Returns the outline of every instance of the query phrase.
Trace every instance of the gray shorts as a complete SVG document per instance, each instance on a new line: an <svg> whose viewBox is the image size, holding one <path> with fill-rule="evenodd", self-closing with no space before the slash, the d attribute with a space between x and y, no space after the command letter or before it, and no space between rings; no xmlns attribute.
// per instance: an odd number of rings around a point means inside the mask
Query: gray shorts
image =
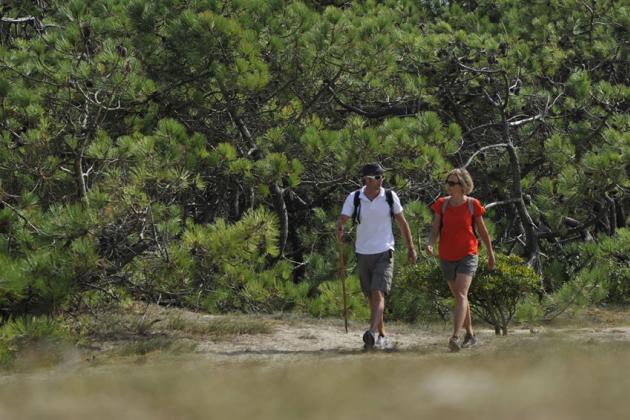
<svg viewBox="0 0 630 420"><path fill-rule="evenodd" d="M372 290L380 290L386 295L390 292L392 283L394 262L392 249L382 253L366 255L367 254L357 254L358 270L361 288L366 297L370 297Z"/></svg>
<svg viewBox="0 0 630 420"><path fill-rule="evenodd" d="M449 281L455 280L457 273L468 274L474 276L478 266L478 255L469 255L457 261L450 261L440 260L440 266L443 276L444 280Z"/></svg>

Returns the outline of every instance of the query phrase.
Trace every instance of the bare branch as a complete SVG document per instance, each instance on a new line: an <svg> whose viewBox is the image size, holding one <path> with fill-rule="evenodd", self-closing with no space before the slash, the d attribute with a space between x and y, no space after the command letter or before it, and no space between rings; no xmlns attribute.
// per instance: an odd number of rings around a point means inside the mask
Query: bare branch
<svg viewBox="0 0 630 420"><path fill-rule="evenodd" d="M500 123L486 123L470 129L461 136L465 138L474 132L480 130L485 129L483 128L499 127L503 124Z"/></svg>
<svg viewBox="0 0 630 420"><path fill-rule="evenodd" d="M499 144L495 144L483 147L476 151L462 167L463 168L465 168L469 166L477 155L481 153L486 150L495 148L504 147L509 147L509 144L505 143L501 143Z"/></svg>
<svg viewBox="0 0 630 420"><path fill-rule="evenodd" d="M39 33L45 32L45 30L52 27L57 28L63 28L59 25L53 24L46 24L37 18L32 16L25 16L27 17L14 18L4 17L0 18L0 22L17 25L24 24L28 24L32 26Z"/></svg>
<svg viewBox="0 0 630 420"><path fill-rule="evenodd" d="M486 205L485 206L486 210L494 207L509 204L516 203L520 201L520 198L511 198L511 199L500 201L490 203Z"/></svg>
<svg viewBox="0 0 630 420"><path fill-rule="evenodd" d="M401 117L414 116L420 111L422 110L418 101L416 100L411 100L406 102L402 102L379 109L375 110L365 110L353 105L347 104L340 99L330 84L328 84L328 89L337 103L347 110L366 117L369 118L380 118L388 116L397 116Z"/></svg>
<svg viewBox="0 0 630 420"><path fill-rule="evenodd" d="M547 96L547 102L543 111L537 115L532 117L526 118L520 120L508 122L509 127L516 127L533 121L540 120L544 120L547 116L551 108L552 108L562 95L563 94L559 94L553 101L551 104L549 103L550 99Z"/></svg>
<svg viewBox="0 0 630 420"><path fill-rule="evenodd" d="M540 120L544 119L544 115L545 114L541 113L533 117L526 118L524 119L511 122L507 122L510 127L516 127L533 121Z"/></svg>
<svg viewBox="0 0 630 420"><path fill-rule="evenodd" d="M457 64L462 68L468 71L478 73L491 74L504 72L504 70L502 69L497 69L495 70L484 67L480 69L474 68L466 65L462 63L458 60L456 60Z"/></svg>

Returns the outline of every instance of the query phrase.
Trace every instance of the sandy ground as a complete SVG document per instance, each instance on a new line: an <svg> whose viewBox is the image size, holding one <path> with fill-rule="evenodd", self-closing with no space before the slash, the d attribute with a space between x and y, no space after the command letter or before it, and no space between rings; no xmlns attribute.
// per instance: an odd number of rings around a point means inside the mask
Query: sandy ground
<svg viewBox="0 0 630 420"><path fill-rule="evenodd" d="M96 337L89 337L77 346L71 346L61 351L61 359L50 363L47 348L27 349L21 352L13 369L0 373L0 384L23 373L36 375L93 368L139 360L143 362L162 357L191 357L213 363L295 361L355 357L359 357L369 353L371 357L388 357L392 354L417 358L465 358L477 355L509 351L541 342L563 343L572 347L607 344L630 348L630 310L590 310L576 318L566 317L549 325L523 326L513 325L508 336L497 336L489 326L479 323L474 325L479 345L453 354L446 347L451 331L450 322L438 322L416 325L397 323L385 323L390 346L385 350L364 351L362 337L367 326L366 322L350 321L347 334L342 319L319 319L293 314L255 315L210 315L188 311L151 306L134 308L126 313L119 321L134 327L141 319L148 327L138 334L137 327L120 328L117 333ZM249 333L230 330L217 333L211 332L226 326L243 330Z"/></svg>
<svg viewBox="0 0 630 420"><path fill-rule="evenodd" d="M333 358L364 354L362 336L368 326L367 322L350 320L346 334L343 319L318 319L298 314L212 315L177 309L169 309L152 305L148 307L136 307L127 315L136 320L142 318L151 325L145 336L124 338L116 341L93 341L82 359L105 359L122 345L134 340L141 341L155 337L168 337L176 343L184 341L195 355L211 361L301 360L311 358ZM479 343L474 349L464 349L454 356L465 357L470 354L500 351L547 340L570 343L577 346L584 344L623 343L630 345L630 309L611 310L594 308L575 315L568 315L549 324L527 326L513 324L508 336L497 336L491 326L472 320ZM451 321L411 324L386 322L386 331L390 346L386 351L369 352L376 356L386 353L397 353L428 357L450 355L446 342L452 331ZM225 325L242 326L246 332L253 329L256 333L237 334L232 331L226 334L215 334L203 330L209 325L220 326ZM256 324L262 324L268 329L264 332L257 331Z"/></svg>
<svg viewBox="0 0 630 420"><path fill-rule="evenodd" d="M340 357L364 353L362 336L367 326L357 322L350 322L348 333L345 332L343 321L337 320L316 320L310 319L292 320L272 319L273 333L269 334L235 336L228 340L203 337L196 348L196 352L211 360L302 359L306 357ZM508 336L496 336L493 329L481 326L475 330L479 341L477 346L471 349L464 349L455 356L466 356L466 354L488 351L492 352L526 343L547 339L572 343L576 345L612 342L630 344L630 325L603 325L582 327L574 325L564 327L538 326L530 328L518 327L512 330ZM382 353L407 353L416 356L442 356L450 353L447 347L447 340L451 332L449 323L417 326L394 323L386 326L390 347L384 351L377 350L371 353L375 355ZM213 319L211 315L200 318Z"/></svg>

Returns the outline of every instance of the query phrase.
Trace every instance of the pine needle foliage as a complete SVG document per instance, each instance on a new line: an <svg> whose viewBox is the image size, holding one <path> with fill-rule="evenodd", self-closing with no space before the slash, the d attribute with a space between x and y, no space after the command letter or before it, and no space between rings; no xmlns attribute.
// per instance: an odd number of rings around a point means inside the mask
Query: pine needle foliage
<svg viewBox="0 0 630 420"><path fill-rule="evenodd" d="M75 309L100 292L105 300L125 296L212 310L266 311L294 308L318 314L334 313L335 248L330 239L342 200L362 183L358 171L365 162L378 161L387 169L386 186L395 188L408 208L415 236L426 237L431 221L422 210L443 193L443 177L452 168L467 164L476 184L474 195L484 203L496 203L487 214L499 252L523 255L543 276L547 296L581 277L571 264L591 258L587 242L605 235L612 238L629 223L629 133L628 8L623 2L601 1L586 6L580 1L518 2L512 0L461 2L430 1L346 2L278 1L75 0L67 2L5 2L0 30L0 258L5 268L0 276L0 308L5 320L12 316ZM601 253L600 262L624 279L625 263L611 253ZM609 302L628 302L622 281L607 285ZM422 317L411 307L404 317Z"/></svg>

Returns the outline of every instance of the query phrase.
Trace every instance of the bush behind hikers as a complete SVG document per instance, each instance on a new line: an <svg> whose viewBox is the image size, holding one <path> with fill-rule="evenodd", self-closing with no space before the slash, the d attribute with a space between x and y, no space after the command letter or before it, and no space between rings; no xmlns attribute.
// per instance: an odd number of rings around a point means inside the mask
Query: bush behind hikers
<svg viewBox="0 0 630 420"><path fill-rule="evenodd" d="M480 318L494 326L496 333L506 335L508 331L508 326L515 314L519 304L526 297L533 294L539 290L540 281L538 276L520 257L496 254L496 265L493 271L488 270L486 256L480 256L479 268L470 289L469 298L472 311ZM438 315L443 319L448 319L452 305L452 296L447 284L443 279L437 260L429 260L412 266L403 267L396 278L397 283L393 289L389 304L390 315L397 319L412 322L424 317Z"/></svg>

